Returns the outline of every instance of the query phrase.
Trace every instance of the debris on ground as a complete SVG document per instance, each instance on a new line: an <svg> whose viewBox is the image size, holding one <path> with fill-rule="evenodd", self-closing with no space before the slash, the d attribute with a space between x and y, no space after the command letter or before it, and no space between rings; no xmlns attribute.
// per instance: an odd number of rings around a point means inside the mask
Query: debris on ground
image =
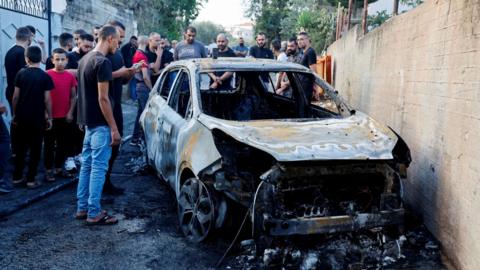
<svg viewBox="0 0 480 270"><path fill-rule="evenodd" d="M256 256L255 246L251 240L243 240L240 245L243 251L235 256L224 265L234 269L300 269L305 270L314 269L395 269L409 267L427 269L443 269L439 246L425 228L417 228L397 237L392 237L382 229L374 229L364 232L348 233L305 239L293 239L287 240L278 246L265 249L262 256Z"/></svg>
<svg viewBox="0 0 480 270"><path fill-rule="evenodd" d="M146 159L144 155L140 155L142 156L133 157L126 163L125 164L125 169L129 174L136 175L146 175L149 173L148 169L148 165L146 161Z"/></svg>

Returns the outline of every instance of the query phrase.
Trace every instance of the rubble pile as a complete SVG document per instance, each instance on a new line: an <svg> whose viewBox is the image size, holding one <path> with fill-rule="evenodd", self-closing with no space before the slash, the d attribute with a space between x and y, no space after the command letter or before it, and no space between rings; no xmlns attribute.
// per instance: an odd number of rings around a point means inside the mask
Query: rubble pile
<svg viewBox="0 0 480 270"><path fill-rule="evenodd" d="M374 229L368 231L327 236L314 240L312 238L300 240L296 239L265 250L262 256L256 256L255 246L252 241L242 241L243 251L226 264L228 269L300 269L304 270L311 269L402 269L406 268L417 269L442 269L439 246L436 242L424 228L418 228L395 238L390 237L381 229Z"/></svg>

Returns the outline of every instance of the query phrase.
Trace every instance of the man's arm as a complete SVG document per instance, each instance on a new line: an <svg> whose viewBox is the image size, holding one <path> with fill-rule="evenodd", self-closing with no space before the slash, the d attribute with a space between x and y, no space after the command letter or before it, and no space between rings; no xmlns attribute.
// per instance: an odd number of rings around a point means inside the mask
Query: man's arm
<svg viewBox="0 0 480 270"><path fill-rule="evenodd" d="M100 108L105 119L107 123L111 130L111 137L112 141L111 145L118 145L121 141L121 137L118 130L115 120L113 116L113 112L112 108L108 94L109 88L109 81L104 81L102 82L98 82L98 99Z"/></svg>
<svg viewBox="0 0 480 270"><path fill-rule="evenodd" d="M156 60L151 66L152 70L156 73L158 73L161 67L161 60L163 53L163 48L162 50L159 46L156 50L156 54L157 56Z"/></svg>
<svg viewBox="0 0 480 270"><path fill-rule="evenodd" d="M123 78L127 80L127 81L131 79L134 75L135 74L135 70L133 67L129 68L126 68L124 65L123 67L113 72L112 73L112 78L114 79L119 78Z"/></svg>
<svg viewBox="0 0 480 270"><path fill-rule="evenodd" d="M50 94L50 91L45 91L44 94L44 99L46 111L47 117L47 124L48 122L47 130L50 130L52 127L52 106Z"/></svg>
<svg viewBox="0 0 480 270"><path fill-rule="evenodd" d="M144 81L147 87L151 90L153 88L152 85L149 74L148 73L148 68L144 67L142 67L141 70L143 78Z"/></svg>
<svg viewBox="0 0 480 270"><path fill-rule="evenodd" d="M67 114L66 120L68 123L72 122L73 118L73 113L75 109L76 105L76 92L75 87L72 87L70 91L70 106L69 110Z"/></svg>
<svg viewBox="0 0 480 270"><path fill-rule="evenodd" d="M20 93L20 89L19 87L15 87L12 99L12 116L14 117L16 113L16 110Z"/></svg>
<svg viewBox="0 0 480 270"><path fill-rule="evenodd" d="M47 54L47 52L44 40L42 39L38 39L37 42L40 46L42 52L42 56L41 63L46 64L46 61L48 57Z"/></svg>

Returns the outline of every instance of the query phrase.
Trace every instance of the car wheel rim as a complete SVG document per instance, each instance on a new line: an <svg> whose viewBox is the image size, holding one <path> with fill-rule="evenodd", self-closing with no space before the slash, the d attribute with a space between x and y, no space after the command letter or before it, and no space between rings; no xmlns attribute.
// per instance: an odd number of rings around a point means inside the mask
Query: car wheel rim
<svg viewBox="0 0 480 270"><path fill-rule="evenodd" d="M183 232L188 239L194 242L201 242L208 236L212 227L214 219L214 205L209 191L204 183L194 178L190 178L182 186L178 202L178 212L180 225Z"/></svg>

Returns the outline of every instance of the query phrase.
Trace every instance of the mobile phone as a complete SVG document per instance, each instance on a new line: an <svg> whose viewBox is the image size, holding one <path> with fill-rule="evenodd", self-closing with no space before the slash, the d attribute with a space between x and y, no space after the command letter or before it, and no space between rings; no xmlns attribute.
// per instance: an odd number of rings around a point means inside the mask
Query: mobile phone
<svg viewBox="0 0 480 270"><path fill-rule="evenodd" d="M142 63L136 63L134 64L133 65L134 70L135 69L139 69L142 65Z"/></svg>

